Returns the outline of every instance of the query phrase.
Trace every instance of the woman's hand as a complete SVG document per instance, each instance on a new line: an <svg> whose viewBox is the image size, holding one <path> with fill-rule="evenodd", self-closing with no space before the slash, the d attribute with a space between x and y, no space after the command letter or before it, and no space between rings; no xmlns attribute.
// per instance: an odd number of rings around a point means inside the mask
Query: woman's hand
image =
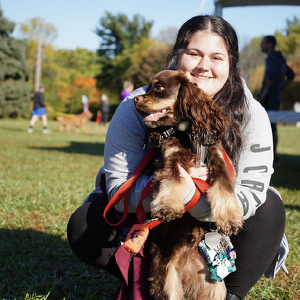
<svg viewBox="0 0 300 300"><path fill-rule="evenodd" d="M190 169L190 174L187 173L185 169L183 169L178 163L179 171L180 171L181 183L182 186L180 190L181 192L181 198L183 201L188 197L189 197L191 192L195 190L195 186L192 177L195 178L199 178L205 181L207 180L208 176L208 171L207 167L200 167L196 168L194 167ZM193 196L192 194L191 197Z"/></svg>
<svg viewBox="0 0 300 300"><path fill-rule="evenodd" d="M201 166L203 167L194 167L190 169L190 176L193 178L198 178L204 180L202 181L207 181L208 177L208 168L205 166Z"/></svg>

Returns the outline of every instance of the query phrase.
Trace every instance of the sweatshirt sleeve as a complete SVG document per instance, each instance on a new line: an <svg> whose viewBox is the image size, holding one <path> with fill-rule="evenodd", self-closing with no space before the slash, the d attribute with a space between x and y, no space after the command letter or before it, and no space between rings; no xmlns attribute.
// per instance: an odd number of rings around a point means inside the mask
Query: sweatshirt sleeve
<svg viewBox="0 0 300 300"><path fill-rule="evenodd" d="M145 93L145 87L136 90L120 103L109 125L106 137L104 156L104 165L100 170L96 179L96 188L100 183L101 174L105 173L107 192L110 200L120 187L132 174L146 153L145 145L146 129L142 117L138 115L134 107L134 97ZM151 178L151 174L145 170L139 177L131 189L129 196L128 213L135 213L142 191ZM150 200L146 198L142 203L146 212L150 212ZM119 212L123 212L124 208L124 203L122 199L115 207Z"/></svg>
<svg viewBox="0 0 300 300"><path fill-rule="evenodd" d="M235 188L235 193L238 201L243 210L244 219L247 219L255 214L256 210L266 201L266 193L269 187L271 176L274 172L273 165L273 143L270 122L267 114L265 110L258 101L255 100L245 83L244 84L245 95L247 99L250 113L250 120L243 132L244 143L238 166ZM189 211L191 215L201 221L212 221L210 205L203 194L198 204Z"/></svg>
<svg viewBox="0 0 300 300"><path fill-rule="evenodd" d="M245 219L247 219L255 214L256 209L262 205L266 200L266 193L269 187L271 177L274 171L273 166L273 144L272 133L269 119L265 110L258 101L254 99L251 93L246 85L244 85L245 93L248 101L250 112L250 120L243 133L244 139L244 144L238 166L235 190L238 199L243 209Z"/></svg>

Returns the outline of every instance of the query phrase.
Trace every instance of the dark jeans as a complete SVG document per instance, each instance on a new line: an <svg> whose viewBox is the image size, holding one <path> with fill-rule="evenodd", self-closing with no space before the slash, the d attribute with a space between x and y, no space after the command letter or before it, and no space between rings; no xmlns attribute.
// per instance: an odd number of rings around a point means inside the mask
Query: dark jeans
<svg viewBox="0 0 300 300"><path fill-rule="evenodd" d="M237 253L236 265L237 270L229 275L225 279L226 287L229 292L242 298L246 296L248 292L255 284L265 272L277 253L285 228L285 208L279 196L270 189L267 194L267 200L262 206L258 208L255 215L245 221L243 231L231 238L232 242ZM67 230L69 243L74 253L79 259L88 264L105 270L117 277L121 278L121 274L115 260L114 254L119 245L119 241L120 231L119 227L112 227L107 224L102 216L108 200L101 200L100 194L93 194L88 201L76 210L70 219ZM108 213L108 218L111 223L117 222L113 209Z"/></svg>
<svg viewBox="0 0 300 300"><path fill-rule="evenodd" d="M261 101L262 106L264 107L266 111L270 110L279 111L280 107L280 104L282 100L282 97L281 92L272 92L268 94L267 95L264 100ZM271 123L272 130L273 134L276 133L277 133L277 124L275 123Z"/></svg>

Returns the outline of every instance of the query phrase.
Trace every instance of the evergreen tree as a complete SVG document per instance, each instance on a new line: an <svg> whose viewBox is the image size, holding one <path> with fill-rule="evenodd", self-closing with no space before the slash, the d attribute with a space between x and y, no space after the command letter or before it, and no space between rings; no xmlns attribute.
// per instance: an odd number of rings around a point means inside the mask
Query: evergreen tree
<svg viewBox="0 0 300 300"><path fill-rule="evenodd" d="M144 18L139 15L135 15L132 20L129 20L125 14L119 14L115 16L106 11L106 15L100 19L100 28L96 28L96 33L101 39L100 49L96 52L99 56L99 61L101 73L96 76L97 80L97 87L101 90L113 90L118 94L120 93L124 80L129 80L126 77L126 71L131 65L131 57L128 51L135 45L141 43L142 40L149 37L153 22L147 22Z"/></svg>
<svg viewBox="0 0 300 300"><path fill-rule="evenodd" d="M25 43L10 36L14 30L15 24L3 17L3 12L0 8L0 118L7 117L30 117L30 103L29 90L26 85L28 70L25 54Z"/></svg>
<svg viewBox="0 0 300 300"><path fill-rule="evenodd" d="M121 54L123 50L131 47L135 44L140 42L142 38L148 38L153 22L147 22L144 18L139 15L134 15L132 21L128 20L127 16L123 14L119 14L115 16L108 12L106 12L106 16L101 18L100 23L101 27L96 29L96 33L101 37L102 41L100 47L98 51L99 56L114 57Z"/></svg>

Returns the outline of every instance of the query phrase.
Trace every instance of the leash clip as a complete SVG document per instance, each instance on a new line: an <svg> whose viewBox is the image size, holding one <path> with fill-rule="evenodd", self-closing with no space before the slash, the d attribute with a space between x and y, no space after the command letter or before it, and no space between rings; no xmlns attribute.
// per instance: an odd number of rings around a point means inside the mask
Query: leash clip
<svg viewBox="0 0 300 300"><path fill-rule="evenodd" d="M171 128L166 130L162 132L161 131L161 136L166 139L167 138L168 138L175 133L176 133L177 129L176 131L173 127Z"/></svg>

